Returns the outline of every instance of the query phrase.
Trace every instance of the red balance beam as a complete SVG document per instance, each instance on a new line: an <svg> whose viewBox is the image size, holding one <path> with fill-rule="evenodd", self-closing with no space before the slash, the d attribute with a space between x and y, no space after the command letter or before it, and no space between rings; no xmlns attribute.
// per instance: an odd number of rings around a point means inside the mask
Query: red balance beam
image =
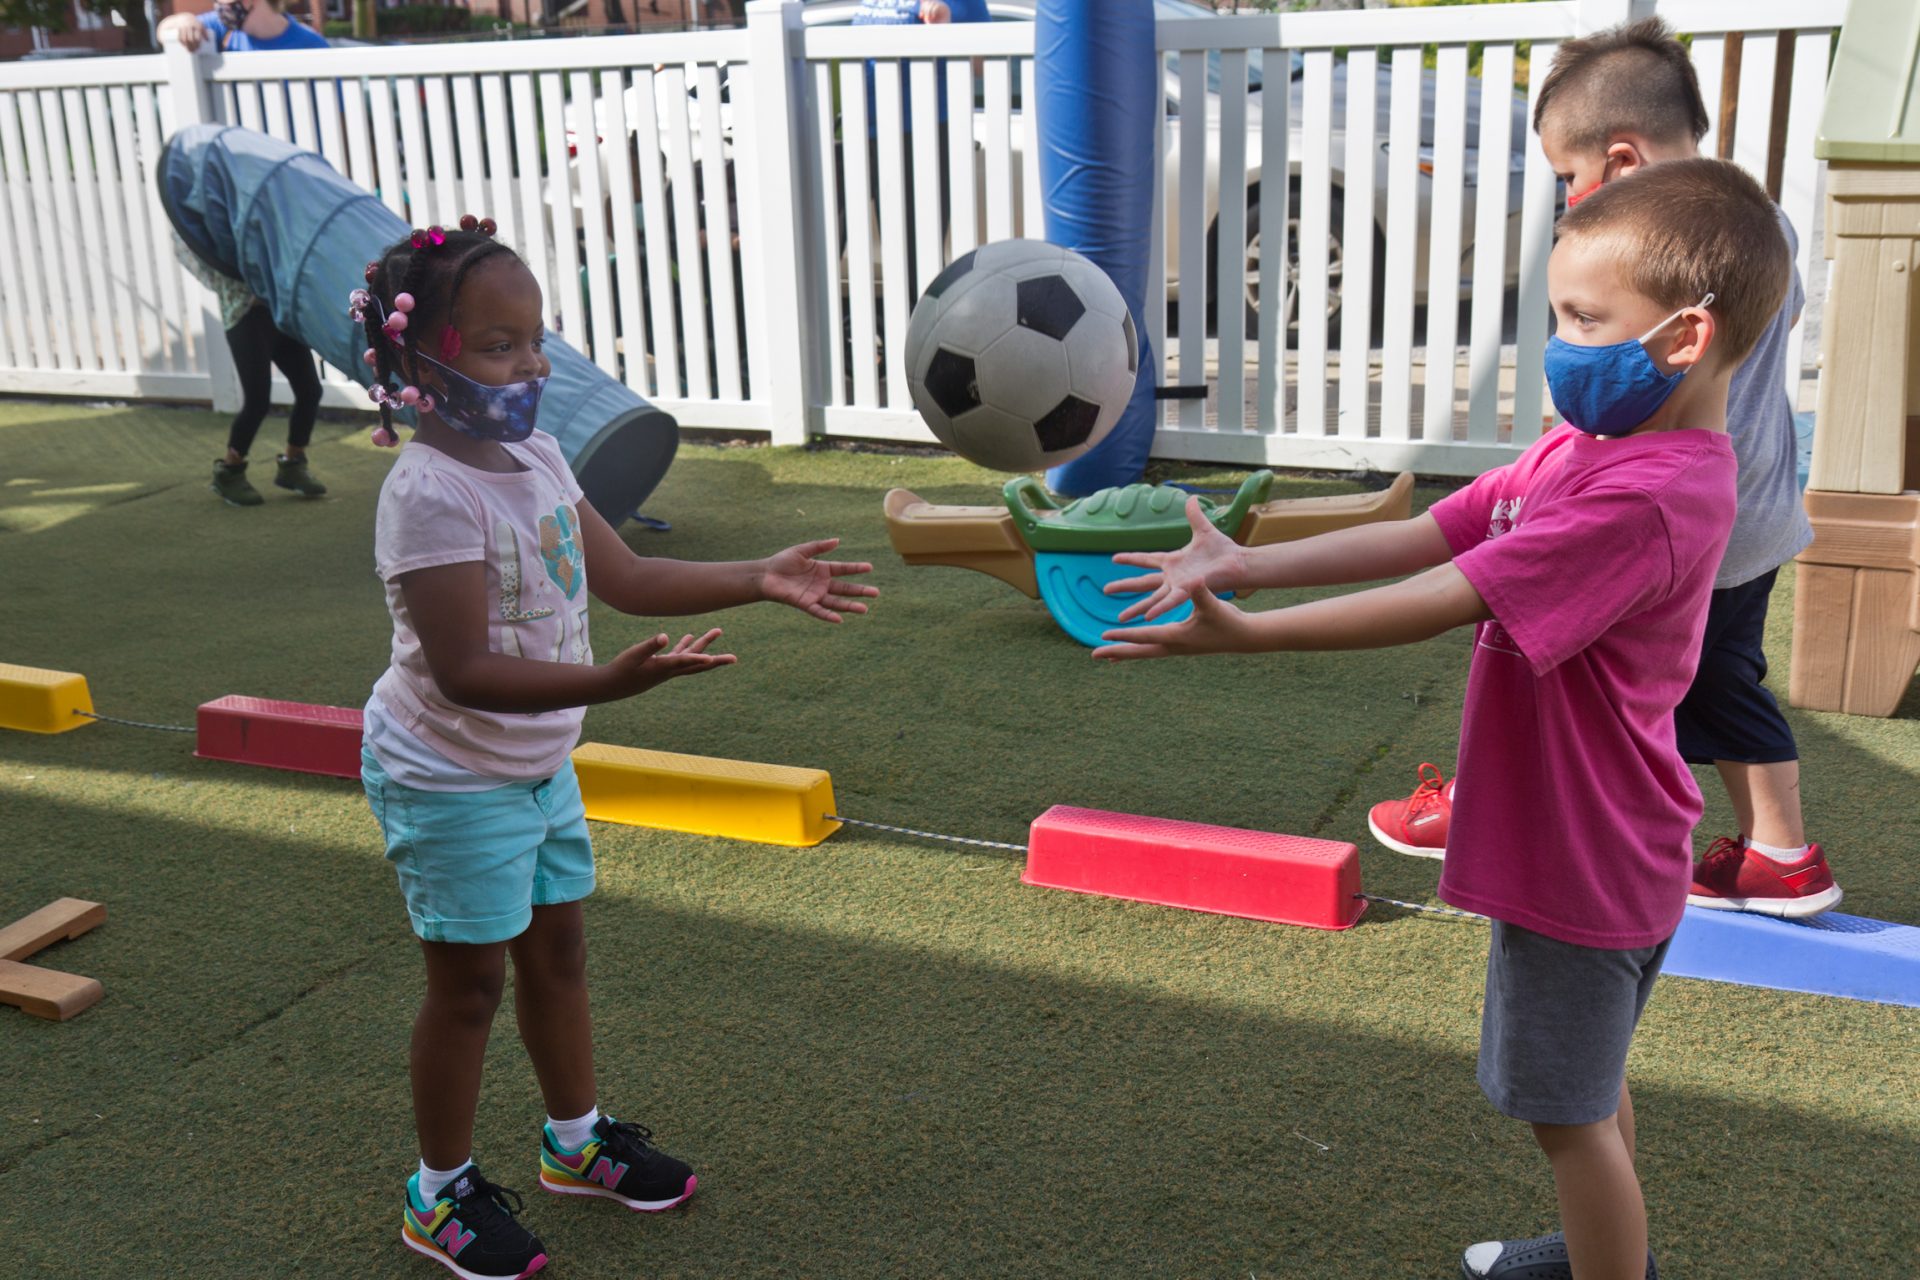
<svg viewBox="0 0 1920 1280"><path fill-rule="evenodd" d="M1055 805L1037 818L1031 828L1024 883L1335 931L1353 926L1363 910L1357 848L1352 844L1221 826Z"/></svg>
<svg viewBox="0 0 1920 1280"><path fill-rule="evenodd" d="M197 710L197 757L359 780L363 713L357 709L230 695L199 706Z"/></svg>

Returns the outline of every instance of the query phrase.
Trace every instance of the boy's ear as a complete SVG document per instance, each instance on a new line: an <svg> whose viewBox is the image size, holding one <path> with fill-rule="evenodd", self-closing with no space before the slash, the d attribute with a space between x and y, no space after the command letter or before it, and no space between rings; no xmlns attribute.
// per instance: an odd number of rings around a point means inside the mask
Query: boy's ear
<svg viewBox="0 0 1920 1280"><path fill-rule="evenodd" d="M1700 307L1690 307L1680 311L1668 328L1667 345L1658 362L1670 371L1689 370L1702 365L1711 349L1717 330L1716 320L1710 310Z"/></svg>
<svg viewBox="0 0 1920 1280"><path fill-rule="evenodd" d="M1645 167L1649 162L1637 141L1628 137L1617 137L1609 143L1606 152L1603 171L1607 180L1612 180L1629 175Z"/></svg>

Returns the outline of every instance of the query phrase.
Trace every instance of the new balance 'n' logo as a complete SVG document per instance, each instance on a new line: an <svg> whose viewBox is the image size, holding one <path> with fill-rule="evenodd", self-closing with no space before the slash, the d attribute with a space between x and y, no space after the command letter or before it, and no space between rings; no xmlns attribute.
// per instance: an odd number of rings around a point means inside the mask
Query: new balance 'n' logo
<svg viewBox="0 0 1920 1280"><path fill-rule="evenodd" d="M465 1229L459 1220L450 1218L447 1224L435 1240L450 1256L457 1258L475 1237L475 1232Z"/></svg>
<svg viewBox="0 0 1920 1280"><path fill-rule="evenodd" d="M616 1189L619 1183L624 1177L629 1167L626 1163L616 1164L606 1157L601 1157L595 1163L589 1174L589 1180L598 1182L609 1190Z"/></svg>

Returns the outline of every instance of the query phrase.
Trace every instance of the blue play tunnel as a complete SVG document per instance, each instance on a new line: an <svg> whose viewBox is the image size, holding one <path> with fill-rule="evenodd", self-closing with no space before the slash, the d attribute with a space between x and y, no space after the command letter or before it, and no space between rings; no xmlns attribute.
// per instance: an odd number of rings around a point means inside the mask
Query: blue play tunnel
<svg viewBox="0 0 1920 1280"><path fill-rule="evenodd" d="M348 318L348 294L364 284L364 264L410 229L380 201L336 172L323 157L260 133L222 125L200 125L177 131L162 153L157 175L161 203L184 242L211 266L242 280L270 307L276 327L307 344L329 364L366 385L371 375L362 360L365 332ZM553 372L541 400L537 427L556 438L588 500L608 522L617 525L635 512L665 474L678 446L675 420L611 377L550 331L545 341Z"/></svg>

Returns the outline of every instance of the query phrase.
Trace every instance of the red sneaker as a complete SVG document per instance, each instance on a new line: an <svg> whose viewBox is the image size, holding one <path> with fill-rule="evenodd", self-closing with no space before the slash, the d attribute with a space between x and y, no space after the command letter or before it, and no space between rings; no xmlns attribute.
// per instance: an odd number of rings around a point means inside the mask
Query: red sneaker
<svg viewBox="0 0 1920 1280"><path fill-rule="evenodd" d="M1370 809L1368 823L1374 837L1389 848L1409 855L1439 859L1444 858L1455 782L1445 779L1438 768L1429 762L1419 765L1420 784L1407 799L1400 801L1383 801Z"/></svg>
<svg viewBox="0 0 1920 1280"><path fill-rule="evenodd" d="M1795 864L1778 863L1748 848L1742 841L1723 837L1715 840L1694 872L1688 904L1709 909L1743 911L1790 918L1816 915L1837 905L1843 897L1818 844L1811 845L1807 854Z"/></svg>

